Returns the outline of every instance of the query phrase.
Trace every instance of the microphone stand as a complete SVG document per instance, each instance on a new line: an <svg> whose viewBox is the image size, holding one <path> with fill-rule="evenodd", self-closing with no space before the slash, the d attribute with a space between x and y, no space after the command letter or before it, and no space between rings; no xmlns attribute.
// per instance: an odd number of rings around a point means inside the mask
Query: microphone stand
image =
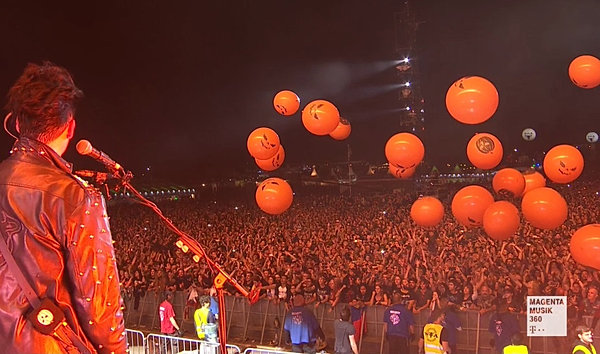
<svg viewBox="0 0 600 354"><path fill-rule="evenodd" d="M217 291L219 311L218 321L220 349L222 354L227 354L227 349L226 344L227 334L225 300L223 288L226 282L230 283L245 297L249 297L250 293L217 263L211 259L198 242L187 234L176 227L171 220L164 216L161 210L154 203L143 196L129 183L133 177L132 173L121 169L111 171L120 182L120 184L125 190L129 190L138 200L139 203L148 207L154 211L165 225L180 238L175 244L186 254L189 250L194 254L193 259L197 263L203 257L211 269L217 273L214 279L214 284Z"/></svg>

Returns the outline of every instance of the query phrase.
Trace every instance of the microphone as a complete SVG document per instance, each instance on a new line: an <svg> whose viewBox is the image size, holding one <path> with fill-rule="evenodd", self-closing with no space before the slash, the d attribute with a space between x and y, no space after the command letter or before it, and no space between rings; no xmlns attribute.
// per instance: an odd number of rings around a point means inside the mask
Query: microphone
<svg viewBox="0 0 600 354"><path fill-rule="evenodd" d="M72 173L76 175L83 178L92 178L96 180L99 180L104 181L108 179L116 179L117 177L113 174L104 172L100 172L91 170L77 170Z"/></svg>
<svg viewBox="0 0 600 354"><path fill-rule="evenodd" d="M89 156L96 160L100 162L107 167L109 171L118 171L123 169L122 166L113 160L105 153L93 147L89 141L84 139L79 141L76 145L76 149L79 154Z"/></svg>

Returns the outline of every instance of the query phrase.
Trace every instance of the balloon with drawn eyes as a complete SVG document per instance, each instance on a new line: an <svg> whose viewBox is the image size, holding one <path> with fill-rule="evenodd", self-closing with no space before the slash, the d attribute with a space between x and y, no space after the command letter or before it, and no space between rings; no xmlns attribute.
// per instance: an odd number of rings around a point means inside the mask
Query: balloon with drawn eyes
<svg viewBox="0 0 600 354"><path fill-rule="evenodd" d="M499 139L494 135L487 133L478 133L471 138L467 145L467 156L469 160L475 167L486 170L494 168L501 162L503 155L503 148Z"/></svg>
<svg viewBox="0 0 600 354"><path fill-rule="evenodd" d="M340 117L340 120L337 126L329 135L330 136L334 139L339 141L344 140L349 137L349 136L351 132L351 125L349 121L344 118Z"/></svg>
<svg viewBox="0 0 600 354"><path fill-rule="evenodd" d="M252 157L263 160L273 157L279 149L280 145L280 141L279 137L275 131L266 127L260 127L251 132L247 140L247 149Z"/></svg>
<svg viewBox="0 0 600 354"><path fill-rule="evenodd" d="M534 141L537 135L535 130L531 128L527 128L522 131L522 138L526 141Z"/></svg>
<svg viewBox="0 0 600 354"><path fill-rule="evenodd" d="M421 140L415 135L405 132L395 134L388 140L385 146L385 156L390 163L405 169L415 167L420 164L424 157L425 149Z"/></svg>
<svg viewBox="0 0 600 354"><path fill-rule="evenodd" d="M493 178L492 183L493 188L496 193L501 194L507 192L511 193L513 196L518 197L522 196L526 184L525 179L522 174L518 170L511 168L505 168L500 170L495 174Z"/></svg>
<svg viewBox="0 0 600 354"><path fill-rule="evenodd" d="M586 135L586 141L590 143L595 143L597 142L599 137L598 133L591 131L593 132L588 132Z"/></svg>
<svg viewBox="0 0 600 354"><path fill-rule="evenodd" d="M600 224L588 224L578 229L572 236L570 243L570 249L572 257L577 263L600 270Z"/></svg>
<svg viewBox="0 0 600 354"><path fill-rule="evenodd" d="M448 111L453 118L458 121L465 124L479 124L488 120L496 112L499 101L498 91L490 81L482 77L476 76L468 76L455 81L448 90L446 96L446 106Z"/></svg>
<svg viewBox="0 0 600 354"><path fill-rule="evenodd" d="M290 116L294 114L298 111L300 104L300 100L298 96L293 92L288 90L284 90L277 93L274 98L273 103L275 110L280 114L286 116Z"/></svg>
<svg viewBox="0 0 600 354"><path fill-rule="evenodd" d="M558 183L570 183L580 176L584 167L584 160L583 156L579 150L573 146L564 144L555 146L546 153L543 164L545 174L551 181Z"/></svg>
<svg viewBox="0 0 600 354"><path fill-rule="evenodd" d="M330 134L338 126L340 119L340 115L337 107L330 102L325 100L316 100L307 104L302 111L302 122L305 128L311 133L315 135L321 136Z"/></svg>
<svg viewBox="0 0 600 354"><path fill-rule="evenodd" d="M263 160L254 158L256 163L259 168L265 171L273 171L279 168L283 163L285 159L285 151L283 145L280 145L278 152L272 157L268 159Z"/></svg>
<svg viewBox="0 0 600 354"><path fill-rule="evenodd" d="M568 208L567 203L560 193L553 189L548 187L540 187L527 192L523 197L521 203L521 208L524 218L533 226L541 229L552 230L562 225L567 218Z"/></svg>
<svg viewBox="0 0 600 354"><path fill-rule="evenodd" d="M599 85L600 85L600 60L594 56L588 55L583 55L574 59L570 64L568 70L571 81L578 87L586 89L591 89Z"/></svg>
<svg viewBox="0 0 600 354"><path fill-rule="evenodd" d="M293 199L293 192L289 184L281 178L273 177L274 178L269 178L260 183L256 191L255 197L258 207L266 213L273 215L278 215L286 211L291 206Z"/></svg>
<svg viewBox="0 0 600 354"><path fill-rule="evenodd" d="M492 194L486 189L477 185L469 185L461 189L454 195L451 206L452 213L457 221L461 224L467 227L472 227L481 226L483 221L483 216L486 210L494 201Z"/></svg>
<svg viewBox="0 0 600 354"><path fill-rule="evenodd" d="M406 167L396 165L388 161L389 165L389 166L388 170L390 174L396 178L401 179L406 179L410 178L415 174L416 170L416 166Z"/></svg>

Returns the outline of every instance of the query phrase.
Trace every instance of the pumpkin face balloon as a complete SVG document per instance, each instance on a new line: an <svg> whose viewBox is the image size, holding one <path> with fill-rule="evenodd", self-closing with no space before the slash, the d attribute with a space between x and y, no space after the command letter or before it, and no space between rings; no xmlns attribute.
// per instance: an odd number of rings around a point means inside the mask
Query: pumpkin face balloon
<svg viewBox="0 0 600 354"><path fill-rule="evenodd" d="M293 92L288 90L284 90L277 93L274 98L273 103L275 110L280 114L286 116L290 116L296 113L299 108L300 104L300 100L298 96Z"/></svg>
<svg viewBox="0 0 600 354"><path fill-rule="evenodd" d="M309 132L315 135L321 136L330 134L338 126L340 119L340 115L338 109L331 102L324 100L315 100L306 105L302 112L302 123Z"/></svg>
<svg viewBox="0 0 600 354"><path fill-rule="evenodd" d="M463 188L457 192L453 198L451 208L455 219L461 224L467 227L472 227L481 226L483 221L483 217L486 210L494 201L492 194L483 187L476 185L471 185Z"/></svg>
<svg viewBox="0 0 600 354"><path fill-rule="evenodd" d="M584 163L583 157L580 151L571 145L558 145L549 150L546 154L543 164L545 173L548 178L557 183L570 183L579 177L583 171Z"/></svg>
<svg viewBox="0 0 600 354"><path fill-rule="evenodd" d="M273 171L279 168L283 163L285 159L285 151L283 145L280 145L278 152L272 157L268 159L264 160L254 158L258 167L264 171Z"/></svg>
<svg viewBox="0 0 600 354"><path fill-rule="evenodd" d="M448 90L446 96L446 107L451 116L458 121L465 124L479 124L484 122L490 118L496 112L499 101L498 93L494 85L488 80L482 77L474 76L469 76L460 79L453 83Z"/></svg>
<svg viewBox="0 0 600 354"><path fill-rule="evenodd" d="M251 132L247 140L247 148L249 152L254 158L264 160L273 157L279 149L280 145L280 141L279 137L275 131L266 127L260 127Z"/></svg>

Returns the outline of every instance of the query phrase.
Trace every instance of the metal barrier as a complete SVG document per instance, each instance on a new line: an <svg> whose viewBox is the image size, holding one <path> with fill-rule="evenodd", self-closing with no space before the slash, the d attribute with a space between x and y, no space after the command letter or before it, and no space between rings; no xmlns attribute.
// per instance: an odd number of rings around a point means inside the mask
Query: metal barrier
<svg viewBox="0 0 600 354"><path fill-rule="evenodd" d="M257 348L247 348L244 352L244 354L284 354L293 353L293 352L277 350L277 349Z"/></svg>
<svg viewBox="0 0 600 354"><path fill-rule="evenodd" d="M127 346L130 354L146 354L146 345L144 335L141 331L126 329L125 332L126 336Z"/></svg>
<svg viewBox="0 0 600 354"><path fill-rule="evenodd" d="M186 353L193 354L221 354L219 343L215 343L192 339L156 334L149 334L146 339L147 349L147 354L182 354ZM238 346L227 344L227 354L240 354L241 350Z"/></svg>
<svg viewBox="0 0 600 354"><path fill-rule="evenodd" d="M249 346L270 345L274 347L280 347L284 344L282 340L283 324L287 311L284 304L261 300L252 306L245 297L227 296L226 300L228 327L228 339L234 342L245 343ZM492 353L493 349L490 344L493 335L488 330L491 313L482 315L476 311L457 312L463 330L458 333L457 350L462 354ZM383 315L386 308L381 306L370 306L365 308L363 324L363 332L357 344L361 353L368 354L387 353L387 342L383 328ZM159 332L158 314L159 296L150 293L141 299L138 310L132 310L132 299L128 305L128 310L132 312L126 318L128 327L142 328L148 331ZM527 337L526 342L532 354L552 354L563 353L570 344L572 337ZM335 335L333 324L344 304L338 304L334 310L328 304L315 307L311 305L306 306L314 313L328 340L328 349L333 348ZM185 328L186 333L195 333L192 314L189 319L183 319L184 297L180 292L173 302L178 323ZM415 331L418 339L429 316L429 310L414 315L416 324ZM526 337L526 315L518 315L522 333ZM417 353L417 339L411 343L411 351ZM277 349L248 348L258 354L257 350L271 351ZM151 344L147 343L148 353L154 353ZM175 340L184 340L182 337Z"/></svg>

